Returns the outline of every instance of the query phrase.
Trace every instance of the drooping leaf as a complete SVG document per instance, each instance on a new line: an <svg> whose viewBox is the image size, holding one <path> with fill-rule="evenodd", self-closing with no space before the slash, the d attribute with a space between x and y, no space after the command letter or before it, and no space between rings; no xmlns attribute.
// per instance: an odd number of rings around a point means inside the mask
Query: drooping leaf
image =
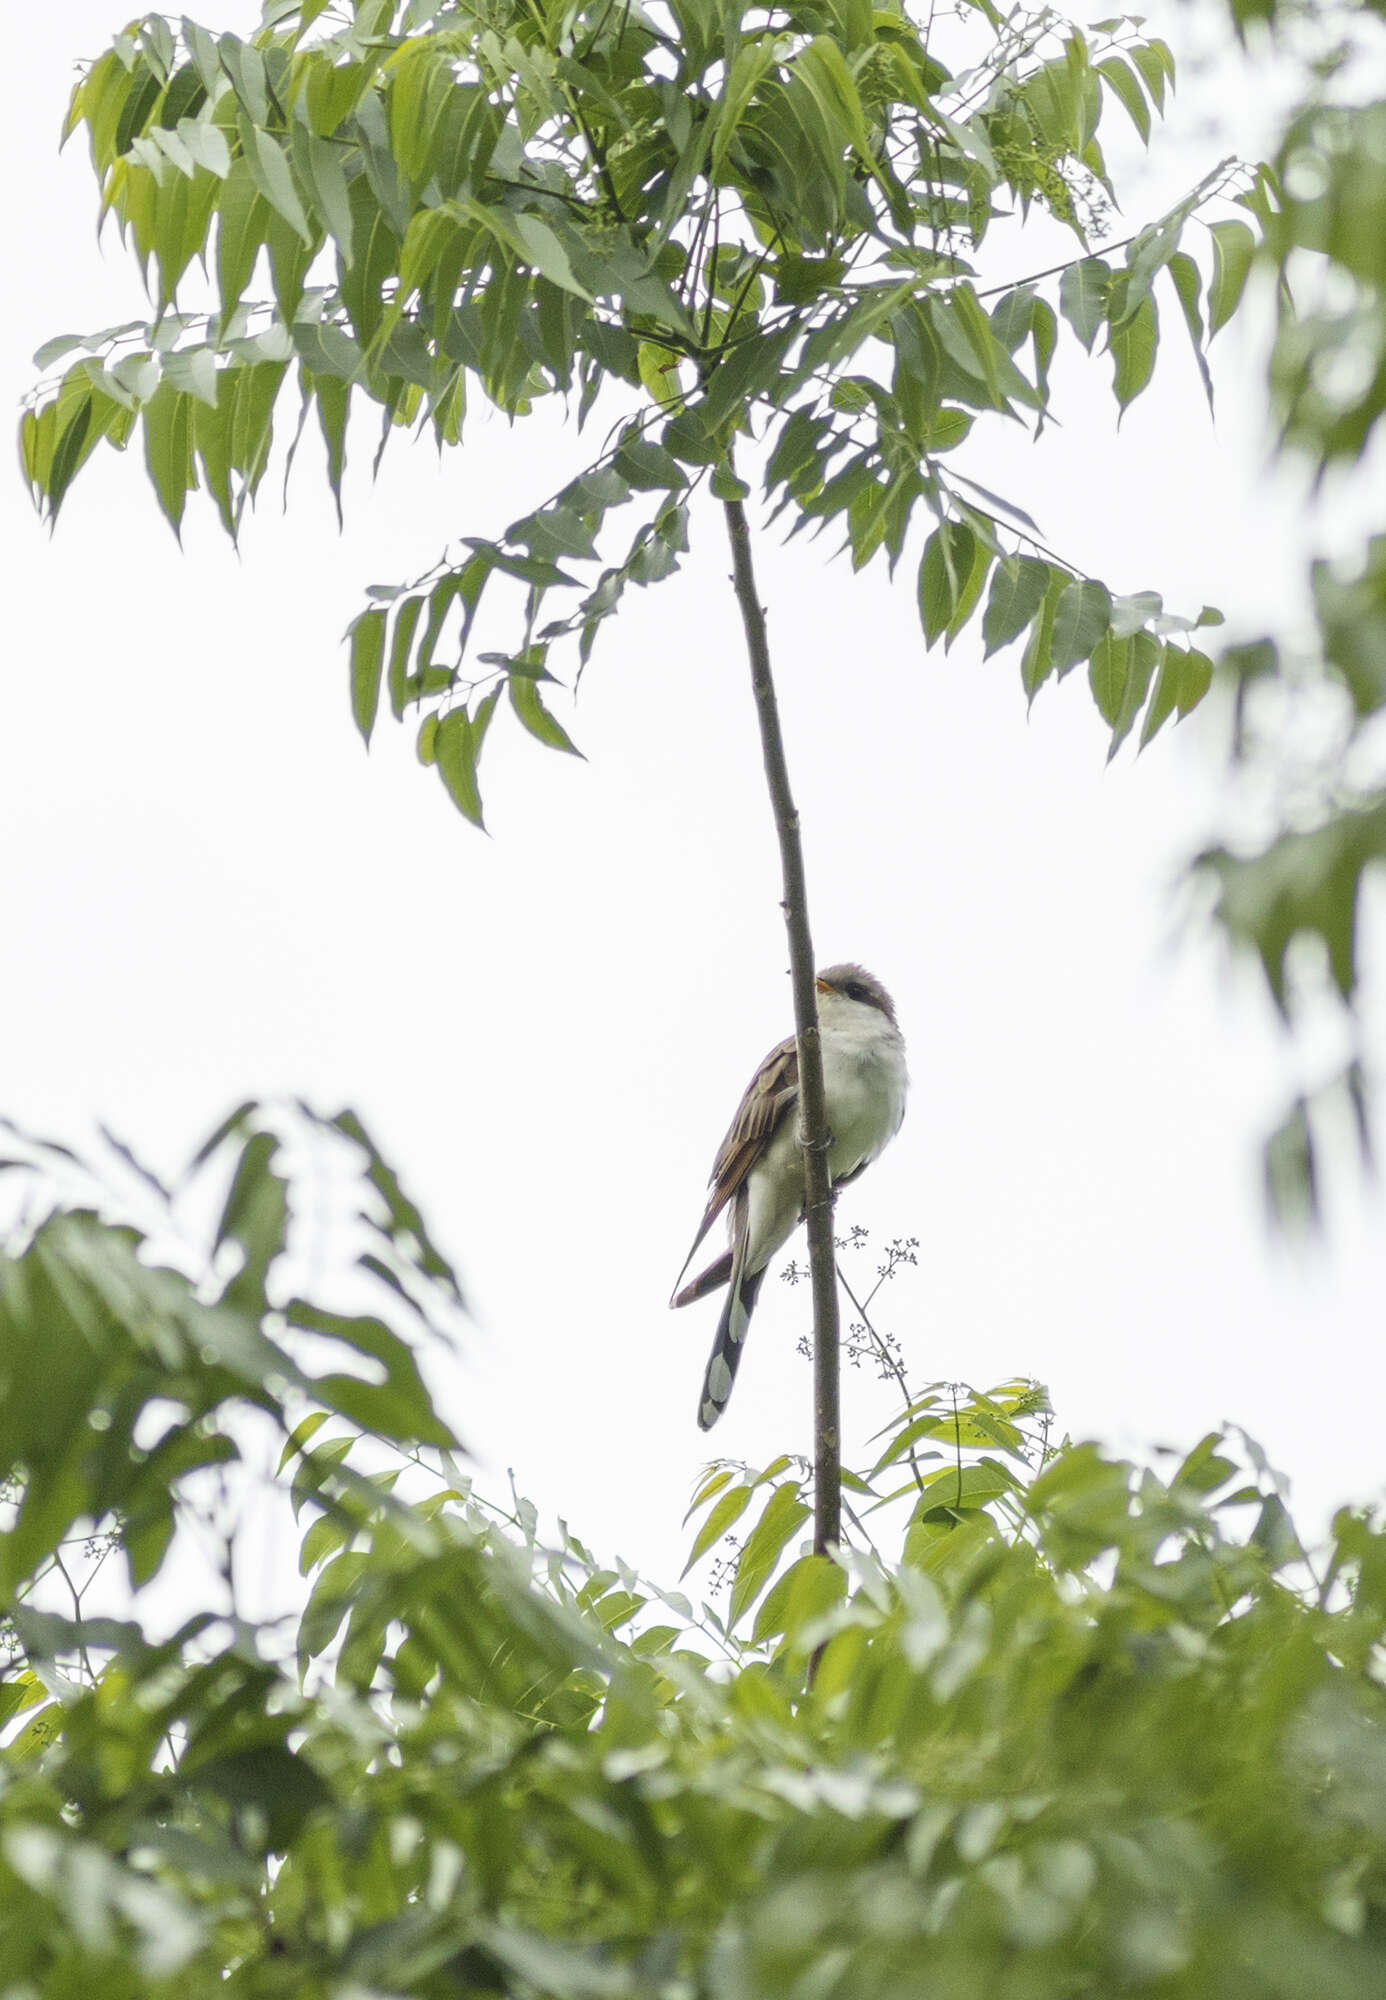
<svg viewBox="0 0 1386 2000"><path fill-rule="evenodd" d="M982 627L985 658L1014 640L1030 622L1044 597L1050 581L1050 565L1040 559L1015 555L1006 557L996 566Z"/></svg>
<svg viewBox="0 0 1386 2000"><path fill-rule="evenodd" d="M1117 400L1123 412L1148 384L1152 376L1158 340L1158 317L1153 298L1146 296L1133 315L1110 328L1109 345L1114 364L1114 387Z"/></svg>
<svg viewBox="0 0 1386 2000"><path fill-rule="evenodd" d="M1053 670L1054 660L1054 631L1056 611L1059 601L1072 586L1068 571L1050 565L1048 583L1040 604L1031 621L1031 631L1021 660L1021 679L1028 701L1032 704L1038 691Z"/></svg>
<svg viewBox="0 0 1386 2000"><path fill-rule="evenodd" d="M218 206L217 276L222 305L220 331L224 339L232 316L243 295L265 239L270 208L258 185L247 158L236 159L221 189Z"/></svg>
<svg viewBox="0 0 1386 2000"><path fill-rule="evenodd" d="M1214 265L1208 295L1208 336L1210 340L1230 319L1240 300L1256 250L1256 239L1248 224L1233 220L1210 224Z"/></svg>
<svg viewBox="0 0 1386 2000"><path fill-rule="evenodd" d="M418 596L412 595L405 598L396 609L391 637L387 681L392 710L396 717L402 717L409 698L409 664L414 635L426 600Z"/></svg>
<svg viewBox="0 0 1386 2000"><path fill-rule="evenodd" d="M1151 132L1150 112L1136 75L1126 61L1120 55L1114 55L1096 64L1096 69L1126 110L1144 143L1148 146Z"/></svg>
<svg viewBox="0 0 1386 2000"><path fill-rule="evenodd" d="M927 541L919 569L918 590L919 609L927 646L931 647L948 628L970 584L977 555L977 539L972 529L964 523L950 520L941 523Z"/></svg>
<svg viewBox="0 0 1386 2000"><path fill-rule="evenodd" d="M1167 44L1158 38L1152 38L1148 42L1136 42L1130 50L1131 58L1157 109L1163 110L1166 82L1173 85L1175 74L1174 58Z"/></svg>
<svg viewBox="0 0 1386 2000"><path fill-rule="evenodd" d="M1110 265L1100 257L1088 257L1067 268L1063 274L1060 286L1060 310L1071 325L1085 349L1091 352L1096 335L1106 316L1112 273Z"/></svg>
<svg viewBox="0 0 1386 2000"><path fill-rule="evenodd" d="M1196 649L1165 645L1140 736L1140 748L1145 749L1171 715L1177 712L1182 719L1203 697L1212 683L1213 663L1207 655Z"/></svg>
<svg viewBox="0 0 1386 2000"><path fill-rule="evenodd" d="M534 678L512 672L506 681L513 709L528 732L549 747L575 755L581 755L567 733L545 706Z"/></svg>
<svg viewBox="0 0 1386 2000"><path fill-rule="evenodd" d="M1205 353L1201 305L1201 274L1195 260L1185 252L1177 252L1170 259L1168 268L1185 320L1200 376L1211 412L1214 408L1214 395L1211 375Z"/></svg>
<svg viewBox="0 0 1386 2000"><path fill-rule="evenodd" d="M482 747L499 695L499 687L480 700L473 714L461 707L449 711L440 718L433 742L433 760L450 798L467 819L484 831L484 820L477 774Z"/></svg>
<svg viewBox="0 0 1386 2000"><path fill-rule="evenodd" d="M729 1624L734 1624L759 1595L791 1538L808 1517L812 1509L803 1501L797 1482L788 1482L774 1488L760 1518L748 1536L738 1559L729 1610Z"/></svg>
<svg viewBox="0 0 1386 2000"><path fill-rule="evenodd" d="M293 175L289 160L278 140L261 126L246 124L242 128L245 160L259 192L265 200L294 231L305 245L312 241L312 233Z"/></svg>
<svg viewBox="0 0 1386 2000"><path fill-rule="evenodd" d="M748 1484L739 1484L728 1491L722 1492L698 1532L681 1576L686 1576L689 1570L737 1521L749 1502L754 1488Z"/></svg>
<svg viewBox="0 0 1386 2000"><path fill-rule="evenodd" d="M1089 656L1111 623L1111 597L1105 586L1091 578L1075 578L1065 584L1056 604L1052 636L1052 669L1061 678L1076 664Z"/></svg>
<svg viewBox="0 0 1386 2000"><path fill-rule="evenodd" d="M192 444L191 398L168 382L162 382L143 410L146 461L162 510L177 534L180 530L187 494L195 484Z"/></svg>
<svg viewBox="0 0 1386 2000"><path fill-rule="evenodd" d="M385 622L385 613L377 608L362 613L354 620L349 632L351 694L353 715L364 742L369 745L377 712L382 674Z"/></svg>

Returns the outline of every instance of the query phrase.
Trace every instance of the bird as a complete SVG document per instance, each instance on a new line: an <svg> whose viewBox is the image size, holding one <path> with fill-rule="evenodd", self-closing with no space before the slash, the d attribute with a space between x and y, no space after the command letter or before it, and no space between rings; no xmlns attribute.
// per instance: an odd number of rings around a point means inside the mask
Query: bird
<svg viewBox="0 0 1386 2000"><path fill-rule="evenodd" d="M684 1287L677 1282L670 1307L683 1307L726 1285L727 1291L699 1402L698 1424L705 1431L717 1421L729 1400L747 1329L769 1263L803 1218L805 1207L804 1166L798 1119L799 1093L797 1041L792 1035L772 1048L755 1072L714 1161L705 1212L679 1276L680 1281L717 1216L728 1209L729 1249ZM829 1145L828 1178L835 1189L858 1176L881 1152L902 1125L908 1081L905 1047L890 996L880 981L858 964L841 962L816 974L816 985Z"/></svg>

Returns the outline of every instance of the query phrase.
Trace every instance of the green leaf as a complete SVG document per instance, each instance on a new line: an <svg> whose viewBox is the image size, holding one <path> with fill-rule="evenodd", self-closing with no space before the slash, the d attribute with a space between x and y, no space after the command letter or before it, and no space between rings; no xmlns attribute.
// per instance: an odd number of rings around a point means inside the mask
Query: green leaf
<svg viewBox="0 0 1386 2000"><path fill-rule="evenodd" d="M728 460L723 459L714 467L711 480L711 489L714 497L724 502L745 500L750 494L750 486L736 475Z"/></svg>
<svg viewBox="0 0 1386 2000"><path fill-rule="evenodd" d="M1177 252L1170 258L1168 268L1186 324L1210 411L1214 410L1214 394L1211 376L1203 345L1203 326L1200 302L1201 276L1197 263L1186 252Z"/></svg>
<svg viewBox="0 0 1386 2000"><path fill-rule="evenodd" d="M1116 597L1112 600L1110 623L1114 637L1125 638L1140 630L1163 612L1163 601L1159 593L1151 591Z"/></svg>
<svg viewBox="0 0 1386 2000"><path fill-rule="evenodd" d="M1289 1236L1303 1236L1319 1227L1321 1202L1317 1153L1307 1100L1302 1096L1295 1099L1280 1126L1266 1138L1263 1154L1264 1187L1269 1214L1278 1227Z"/></svg>
<svg viewBox="0 0 1386 2000"><path fill-rule="evenodd" d="M511 673L507 682L512 707L526 730L538 740L549 747L575 755L582 756L563 728L545 707L536 682L533 678Z"/></svg>
<svg viewBox="0 0 1386 2000"><path fill-rule="evenodd" d="M805 1626L821 1617L843 1599L847 1590L847 1578L840 1565L825 1556L811 1553L800 1558L777 1579L760 1604L754 1623L752 1637L755 1643L783 1634L787 1645L792 1648L797 1635Z"/></svg>
<svg viewBox="0 0 1386 2000"><path fill-rule="evenodd" d="M1096 580L1084 578L1071 580L1065 585L1056 605L1052 638L1052 668L1061 679L1079 661L1087 658L1109 627L1111 614L1111 597L1105 586Z"/></svg>
<svg viewBox="0 0 1386 2000"><path fill-rule="evenodd" d="M1153 299L1146 296L1133 315L1112 326L1108 345L1114 362L1114 390L1123 412L1148 384L1152 376L1158 340L1158 318ZM1116 306L1118 287L1124 288L1124 274L1120 274L1112 292L1114 322L1119 316Z"/></svg>
<svg viewBox="0 0 1386 2000"><path fill-rule="evenodd" d="M472 823L484 831L484 820L477 773L482 746L501 690L497 687L479 703L473 715L464 708L457 708L440 717L433 743L434 760L447 792L459 810Z"/></svg>
<svg viewBox="0 0 1386 2000"><path fill-rule="evenodd" d="M334 376L309 377L307 385L317 404L320 427L327 451L329 483L334 497L339 528L343 525L341 491L346 459L346 442L352 390L350 384Z"/></svg>
<svg viewBox="0 0 1386 2000"><path fill-rule="evenodd" d="M287 369L287 363L265 362L238 369L232 425L232 463L243 473L246 493L253 495L267 465L272 442L273 406Z"/></svg>
<svg viewBox="0 0 1386 2000"><path fill-rule="evenodd" d="M1108 752L1108 762L1114 757L1129 733L1144 702L1154 673L1164 651L1161 641L1149 632L1138 631L1123 640L1112 640L1113 649L1125 648L1123 680L1112 718L1112 734ZM1098 650L1094 649L1090 672L1095 676L1098 671Z"/></svg>
<svg viewBox="0 0 1386 2000"><path fill-rule="evenodd" d="M1214 267L1208 295L1208 339L1212 339L1231 317L1241 297L1256 249L1256 237L1249 226L1236 220L1211 224Z"/></svg>
<svg viewBox="0 0 1386 2000"><path fill-rule="evenodd" d="M270 110L265 60L259 49L245 44L234 34L220 36L218 47L220 62L231 81L238 100L248 119L259 127L268 122Z"/></svg>
<svg viewBox="0 0 1386 2000"><path fill-rule="evenodd" d="M1178 209L1161 227L1150 227L1140 232L1128 251L1128 260L1120 289L1114 286L1109 298L1109 317L1114 331L1131 318L1151 292L1154 279L1160 269L1166 266L1176 251L1187 214Z"/></svg>
<svg viewBox="0 0 1386 2000"><path fill-rule="evenodd" d="M1121 707L1126 687L1134 641L1132 637L1118 638L1109 631L1092 647L1089 674L1090 685L1100 714L1109 725L1114 724Z"/></svg>
<svg viewBox="0 0 1386 2000"><path fill-rule="evenodd" d="M514 215L513 222L528 261L550 282L588 303L593 303L592 295L574 276L569 254L555 229L531 212Z"/></svg>
<svg viewBox="0 0 1386 2000"><path fill-rule="evenodd" d="M269 1132L251 1132L244 1141L217 1229L217 1247L229 1241L240 1245L243 1255L241 1266L224 1290L223 1301L257 1318L266 1310L268 1272L284 1249L288 1220L288 1191L282 1175L276 1171L280 1142Z"/></svg>
<svg viewBox="0 0 1386 2000"><path fill-rule="evenodd" d="M34 366L44 372L57 361L76 351L88 347L87 337L80 335L66 335L53 338L42 344L33 356Z"/></svg>
<svg viewBox="0 0 1386 2000"><path fill-rule="evenodd" d="M700 155L711 137L711 156L708 167L709 179L715 183L722 180L731 149L737 140L739 126L761 82L779 55L779 37L773 33L763 33L753 40L745 39L727 68L720 99L715 105L697 142ZM696 171L696 154L693 163Z"/></svg>
<svg viewBox="0 0 1386 2000"><path fill-rule="evenodd" d="M734 1525L750 1501L753 1486L742 1484L722 1493L698 1532L680 1577L685 1576L702 1555Z"/></svg>
<svg viewBox="0 0 1386 2000"><path fill-rule="evenodd" d="M798 1484L786 1483L775 1488L760 1518L748 1537L738 1559L728 1615L729 1625L733 1625L760 1593L779 1560L786 1545L812 1511L804 1501Z"/></svg>
<svg viewBox="0 0 1386 2000"><path fill-rule="evenodd" d="M1024 102L1039 128L1042 139L1050 152L1057 155L1067 153L1080 154L1089 134L1085 128L1083 79L1068 62L1051 61L1040 66L1024 84Z"/></svg>
<svg viewBox="0 0 1386 2000"><path fill-rule="evenodd" d="M345 383L364 382L368 374L366 358L358 344L340 327L329 321L296 321L292 328L294 349L316 377L334 376Z"/></svg>
<svg viewBox="0 0 1386 2000"><path fill-rule="evenodd" d="M1064 271L1060 286L1060 309L1086 350L1091 352L1097 332L1106 316L1109 291L1112 277L1111 267L1100 257L1090 257L1070 266Z"/></svg>
<svg viewBox="0 0 1386 2000"><path fill-rule="evenodd" d="M351 694L353 715L364 742L369 745L378 707L382 670L385 626L385 612L373 609L360 614L349 628Z"/></svg>
<svg viewBox="0 0 1386 2000"><path fill-rule="evenodd" d="M918 600L927 647L931 647L949 627L973 575L977 552L977 540L972 529L963 523L949 520L942 523L928 539L921 560L918 579Z"/></svg>
<svg viewBox="0 0 1386 2000"><path fill-rule="evenodd" d="M1167 45L1160 39L1154 38L1146 43L1137 43L1130 51L1132 59L1157 109L1163 110L1166 80L1173 84L1175 72L1174 59Z"/></svg>
<svg viewBox="0 0 1386 2000"><path fill-rule="evenodd" d="M50 465L44 482L50 514L56 516L63 496L83 460L92 425L93 397L88 394L82 397L66 422L54 448Z"/></svg>
<svg viewBox="0 0 1386 2000"><path fill-rule="evenodd" d="M1049 585L1051 572L1049 563L1036 558L1013 555L1004 558L996 568L982 626L984 657L988 657L1018 636L1036 614Z"/></svg>
<svg viewBox="0 0 1386 2000"><path fill-rule="evenodd" d="M395 622L391 642L387 681L392 711L397 720L402 717L409 698L408 667L414 635L425 602L420 596L408 596L401 602L395 612Z"/></svg>
<svg viewBox="0 0 1386 2000"><path fill-rule="evenodd" d="M351 200L342 161L343 148L335 141L295 125L295 158L328 230L338 245L344 263L349 267L353 261L353 217Z"/></svg>
<svg viewBox="0 0 1386 2000"><path fill-rule="evenodd" d="M1151 131L1151 116L1136 75L1127 63L1119 56L1114 55L1098 63L1095 67L1110 89L1123 105L1144 142L1148 145Z"/></svg>
<svg viewBox="0 0 1386 2000"><path fill-rule="evenodd" d="M312 243L313 235L296 186L288 158L276 139L257 125L242 121L241 132L245 158L257 188L266 201L306 245Z"/></svg>
<svg viewBox="0 0 1386 2000"><path fill-rule="evenodd" d="M161 371L162 379L176 389L215 409L218 405L219 374L213 349L206 346L179 349L163 358Z"/></svg>
<svg viewBox="0 0 1386 2000"><path fill-rule="evenodd" d="M226 134L219 126L203 118L180 118L177 129L177 135L192 162L204 168L216 178L224 180L230 172L232 161Z"/></svg>
<svg viewBox="0 0 1386 2000"><path fill-rule="evenodd" d="M688 484L688 474L671 453L631 429L623 436L613 461L614 470L633 488L639 490L667 489L681 492Z"/></svg>
<svg viewBox="0 0 1386 2000"><path fill-rule="evenodd" d="M415 1358L407 1343L381 1320L371 1315L339 1313L297 1297L284 1309L290 1324L342 1345L367 1361L384 1380L369 1380L342 1372L314 1376L314 1397L355 1424L402 1442L427 1443L449 1450L459 1443L449 1428L435 1415Z"/></svg>
<svg viewBox="0 0 1386 2000"><path fill-rule="evenodd" d="M946 352L965 370L983 379L992 408L1004 409L1010 396L1034 406L1037 400L1036 392L1012 361L970 284L965 282L954 286L942 300L933 302L932 323Z"/></svg>
<svg viewBox="0 0 1386 2000"><path fill-rule="evenodd" d="M1198 704L1211 686L1213 675L1213 661L1201 651L1166 645L1163 654L1140 737L1140 748L1144 749L1154 738L1172 713L1177 712L1181 719Z"/></svg>
<svg viewBox="0 0 1386 2000"><path fill-rule="evenodd" d="M266 227L270 209L245 158L237 158L223 184L218 203L217 274L222 305L220 331L223 339L232 315L245 290L266 235Z"/></svg>
<svg viewBox="0 0 1386 2000"><path fill-rule="evenodd" d="M162 509L176 533L180 533L187 492L196 484L192 450L192 399L163 380L142 412L145 438L146 463Z"/></svg>
<svg viewBox="0 0 1386 2000"><path fill-rule="evenodd" d="M1032 629L1021 663L1022 684L1031 705L1039 689L1053 669L1053 646L1055 617L1058 601L1071 586L1068 572L1052 566L1044 598L1032 623Z"/></svg>
<svg viewBox="0 0 1386 2000"><path fill-rule="evenodd" d="M958 595L945 632L945 653L950 652L953 641L971 616L983 589L993 561L993 552L977 534L970 565L965 577L960 575Z"/></svg>

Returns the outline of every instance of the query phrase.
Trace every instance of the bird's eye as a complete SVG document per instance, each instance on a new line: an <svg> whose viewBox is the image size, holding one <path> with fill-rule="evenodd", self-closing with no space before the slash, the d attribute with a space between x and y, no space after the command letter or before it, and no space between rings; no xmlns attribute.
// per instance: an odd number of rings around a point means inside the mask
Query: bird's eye
<svg viewBox="0 0 1386 2000"><path fill-rule="evenodd" d="M844 990L846 996L857 1002L864 1002L868 997L866 989L859 980L851 980L845 983Z"/></svg>

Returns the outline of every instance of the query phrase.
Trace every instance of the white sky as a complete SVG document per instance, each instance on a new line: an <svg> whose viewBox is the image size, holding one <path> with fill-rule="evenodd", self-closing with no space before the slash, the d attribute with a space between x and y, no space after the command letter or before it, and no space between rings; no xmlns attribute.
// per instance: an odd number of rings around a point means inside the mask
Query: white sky
<svg viewBox="0 0 1386 2000"><path fill-rule="evenodd" d="M374 488L360 437L339 536L315 446L305 443L286 515L267 481L238 558L195 498L180 551L159 516L138 455L97 454L49 540L13 476L1 488L12 616L0 737L0 843L7 858L0 1107L41 1132L79 1138L98 1116L167 1170L242 1096L290 1091L360 1111L458 1261L478 1319L443 1400L476 1451L591 1540L673 1580L689 1487L711 1450L759 1462L810 1443L810 1368L794 1354L808 1293L767 1286L729 1414L709 1441L693 1419L716 1303L671 1316L664 1305L697 1219L711 1156L755 1062L790 1025L776 858L721 522L704 507L682 576L630 599L599 644L570 725L589 761L557 758L498 721L482 773L492 839L468 830L387 716L368 759L350 722L340 635L366 584L418 573L455 534L497 533L600 442L562 438L554 411L513 429L484 419L441 467L431 446L396 440ZM919 1266L882 1297L913 1374L989 1384L1023 1372L1049 1383L1061 1429L1129 1448L1192 1443L1224 1417L1245 1425L1289 1474L1308 1519L1379 1490L1385 1371L1381 1210L1344 1176L1330 1246L1298 1263L1266 1239L1258 1145L1296 1079L1329 1066L1331 1031L1307 1059L1288 1049L1251 974L1173 923L1179 867L1218 824L1221 743L1211 714L1112 766L1082 675L1043 693L1028 721L1014 653L983 665L975 629L945 657L923 651L910 565L857 577L820 542L758 550L805 839L819 960L858 957L894 992L915 1082L902 1136L840 1211L876 1234L920 1238ZM1215 346L1220 422L1211 429L1182 328L1171 309L1155 386L1116 428L1109 367L1061 336L1056 427L1040 445L980 437L961 467L1027 505L1054 546L1117 589L1160 588L1171 610L1217 602L1246 636L1294 614L1308 526L1289 489L1271 490L1259 425L1261 356L1233 327ZM55 155L74 58L99 52L126 17L115 0L69 0L26 26L26 86L2 132L13 292L0 331L12 406L40 341L141 313L140 283L113 236L94 248L95 195L82 141ZM1103 132L1133 228L1258 133L1211 129L1200 102L1239 116L1265 89L1231 88L1192 79L1157 169L1110 107ZM1012 273L1071 255L1071 239L1041 224ZM872 1391L848 1376L849 1434L880 1420ZM206 23L245 30L254 7L207 0ZM1162 6L1164 33L1187 47L1188 10Z"/></svg>

